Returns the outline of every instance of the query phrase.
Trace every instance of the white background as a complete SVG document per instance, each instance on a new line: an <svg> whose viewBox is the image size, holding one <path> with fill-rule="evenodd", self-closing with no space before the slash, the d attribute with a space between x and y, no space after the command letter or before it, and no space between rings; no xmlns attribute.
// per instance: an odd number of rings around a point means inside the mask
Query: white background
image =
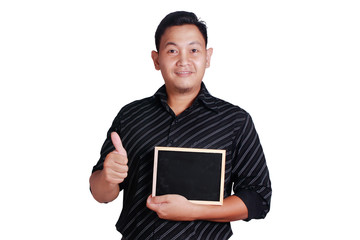
<svg viewBox="0 0 360 240"><path fill-rule="evenodd" d="M112 120L124 104L152 95L163 83L160 73L154 70L150 54L155 47L153 36L158 23L167 13L177 10L193 11L208 24L209 46L215 48L211 65L203 79L212 94L242 107L252 115L265 152L273 186L273 194L271 210L266 219L232 223L235 239L359 239L359 150L360 118L359 109L360 51L360 9L358 1L341 0L263 1L87 1L73 0L51 1L9 1L0 2L0 101L1 107L0 142L1 152L0 195L1 239L121 239L114 226L122 206L121 197L109 204L99 204L90 196L88 180L92 167L97 162L100 149Z"/></svg>

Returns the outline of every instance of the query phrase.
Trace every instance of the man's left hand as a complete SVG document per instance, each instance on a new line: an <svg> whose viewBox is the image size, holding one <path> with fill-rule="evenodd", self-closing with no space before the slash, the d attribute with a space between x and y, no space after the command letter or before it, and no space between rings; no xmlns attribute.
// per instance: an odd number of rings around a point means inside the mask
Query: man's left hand
<svg viewBox="0 0 360 240"><path fill-rule="evenodd" d="M193 203L189 202L186 198L180 195L175 195L169 194L171 195L166 195L153 197L150 195L147 200L147 207L151 210L156 212L159 218L168 220L177 221L191 221L195 220L194 215L194 211L196 207Z"/></svg>

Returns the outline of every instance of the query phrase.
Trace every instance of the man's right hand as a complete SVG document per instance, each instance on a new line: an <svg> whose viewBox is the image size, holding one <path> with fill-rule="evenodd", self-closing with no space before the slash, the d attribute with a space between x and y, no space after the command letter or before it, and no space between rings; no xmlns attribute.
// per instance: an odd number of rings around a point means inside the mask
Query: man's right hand
<svg viewBox="0 0 360 240"><path fill-rule="evenodd" d="M117 184L122 183L127 176L128 171L128 167L127 163L128 163L127 153L122 144L120 137L116 132L112 132L111 135L112 142L115 148L115 150L107 155L104 161L104 165L102 173L103 176L106 181L112 184Z"/></svg>

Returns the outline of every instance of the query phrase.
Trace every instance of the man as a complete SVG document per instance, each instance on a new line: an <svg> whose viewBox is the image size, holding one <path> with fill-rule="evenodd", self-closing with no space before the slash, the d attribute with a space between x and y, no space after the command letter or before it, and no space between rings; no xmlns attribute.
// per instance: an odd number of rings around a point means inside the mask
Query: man
<svg viewBox="0 0 360 240"><path fill-rule="evenodd" d="M100 161L94 166L90 181L91 192L98 202L109 202L116 199L120 191L124 189L123 209L116 226L125 239L229 239L232 234L230 221L264 218L270 209L271 187L267 166L259 139L249 114L240 108L210 95L202 81L205 71L209 67L213 49L207 49L207 33L205 24L197 19L195 14L187 12L175 12L166 16L158 26L155 37L157 51L152 51L152 58L156 69L161 71L165 84L151 97L131 103L121 109L113 122L101 151ZM179 195L150 196L152 189L153 155L155 146L226 149L224 201L222 206L198 205L190 202L185 198Z"/></svg>

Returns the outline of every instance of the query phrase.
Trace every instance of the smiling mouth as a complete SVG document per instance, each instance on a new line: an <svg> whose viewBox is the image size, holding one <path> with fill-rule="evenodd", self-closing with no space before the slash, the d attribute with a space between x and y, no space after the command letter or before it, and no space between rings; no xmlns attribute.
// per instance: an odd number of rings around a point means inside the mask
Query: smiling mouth
<svg viewBox="0 0 360 240"><path fill-rule="evenodd" d="M191 71L178 71L174 73L179 76L185 76L183 77L191 75L193 72Z"/></svg>

